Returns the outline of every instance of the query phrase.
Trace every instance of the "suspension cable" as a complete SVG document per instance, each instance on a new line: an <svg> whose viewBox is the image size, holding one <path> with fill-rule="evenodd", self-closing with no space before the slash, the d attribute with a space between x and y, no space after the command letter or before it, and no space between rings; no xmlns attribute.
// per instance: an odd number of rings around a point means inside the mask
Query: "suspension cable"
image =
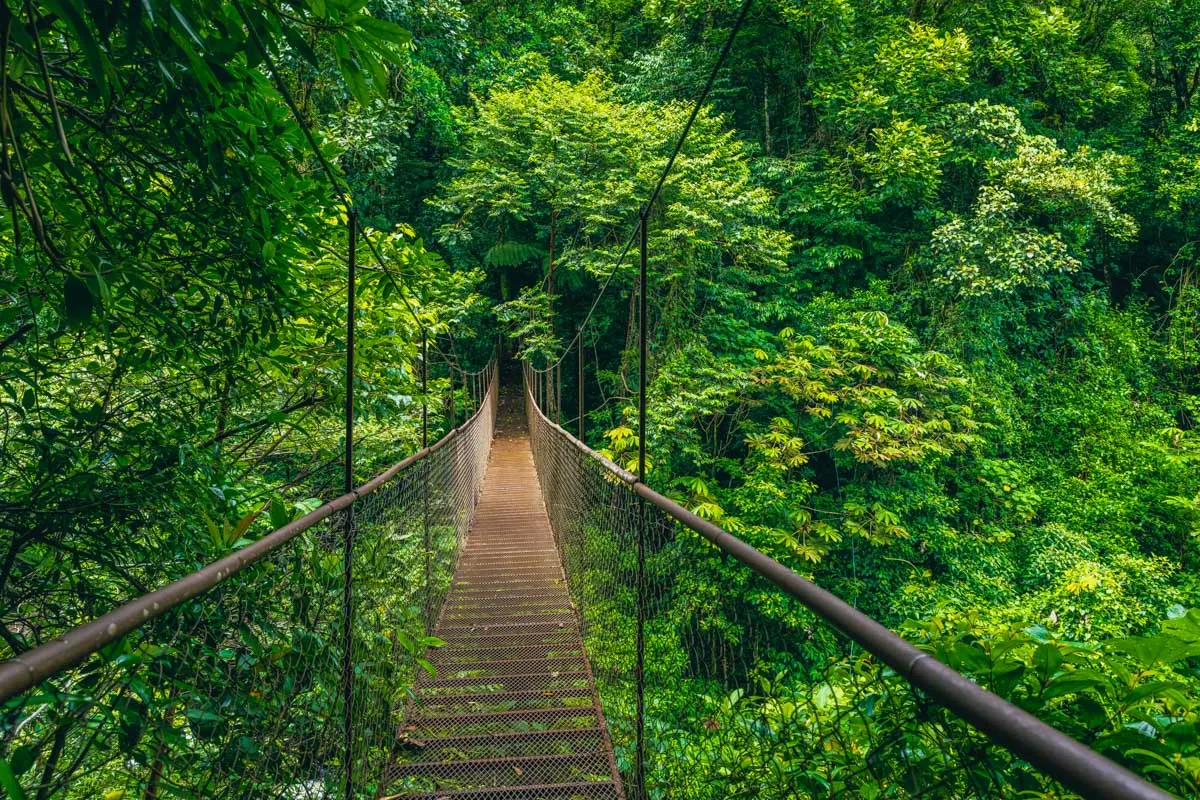
<svg viewBox="0 0 1200 800"><path fill-rule="evenodd" d="M712 66L705 85L693 104L690 114L662 171L649 198L639 211L638 221L618 257L610 269L574 337L567 343L559 357L544 369L535 371L542 373L559 365L573 348L591 319L594 312L614 276L637 239L643 219L649 214L652 206L658 199L696 120L714 85L717 77L728 58L735 40L748 15L753 0L744 0L734 24L724 42L718 57Z"/></svg>
<svg viewBox="0 0 1200 800"><path fill-rule="evenodd" d="M282 79L270 54L248 18L240 2L235 2L234 6L246 24L250 37L262 55L276 89L283 99L294 119L303 132L308 145L326 177L336 197L341 201L348 211L353 208L353 202L343 178L339 177L331 162L321 150L311 127L303 116L290 91ZM379 268L400 298L407 312L416 324L419 332L429 335L429 329L419 315L402 288L402 284L384 259L376 244L364 230L360 230L363 240ZM464 375L470 375L455 359L451 359L436 343L436 337L431 337L430 346L442 359L449 369Z"/></svg>
<svg viewBox="0 0 1200 800"><path fill-rule="evenodd" d="M290 91L280 76L275 64L266 46L251 23L240 1L233 3L246 26L250 37L262 55L276 89L288 107L294 119L303 132L307 142L328 180L335 194L349 211L353 207L353 203L344 180L338 176L331 163L321 150L310 125L301 113ZM424 324L405 295L399 283L384 260L374 242L364 232L363 239L378 265L400 297L421 332L427 332Z"/></svg>

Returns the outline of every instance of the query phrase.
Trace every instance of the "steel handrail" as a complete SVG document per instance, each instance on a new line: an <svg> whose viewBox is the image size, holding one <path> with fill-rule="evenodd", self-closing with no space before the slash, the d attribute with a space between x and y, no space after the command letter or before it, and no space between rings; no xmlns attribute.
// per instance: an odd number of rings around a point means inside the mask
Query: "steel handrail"
<svg viewBox="0 0 1200 800"><path fill-rule="evenodd" d="M375 492L408 468L449 444L479 418L497 390L497 361L493 358L488 388L482 401L471 417L431 445L403 459L360 486L331 500L300 518L278 529L240 550L211 563L192 573L123 605L48 642L0 663L0 703L21 694L46 679L81 662L107 645L185 602L212 589L242 570L266 557L318 523L351 506L360 498Z"/></svg>
<svg viewBox="0 0 1200 800"><path fill-rule="evenodd" d="M550 419L538 408L526 379L524 390L529 404L539 416L540 421L597 462L649 504L696 533L787 593L963 720L1015 754L1090 800L1178 800L1173 796L1069 736L987 690L830 593L716 525L657 492L633 475L586 445Z"/></svg>

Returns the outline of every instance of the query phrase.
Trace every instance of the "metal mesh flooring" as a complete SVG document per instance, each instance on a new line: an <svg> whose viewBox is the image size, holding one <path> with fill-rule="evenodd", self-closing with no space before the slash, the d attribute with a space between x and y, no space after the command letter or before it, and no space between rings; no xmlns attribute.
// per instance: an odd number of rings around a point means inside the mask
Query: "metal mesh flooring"
<svg viewBox="0 0 1200 800"><path fill-rule="evenodd" d="M541 495L519 398L509 395L502 398L499 422L483 489L461 558L434 632L446 644L426 655L437 668L435 676L421 675L400 732L396 752L379 788L380 798L477 798L481 800L579 800L593 798L624 799L614 756L560 560Z"/></svg>

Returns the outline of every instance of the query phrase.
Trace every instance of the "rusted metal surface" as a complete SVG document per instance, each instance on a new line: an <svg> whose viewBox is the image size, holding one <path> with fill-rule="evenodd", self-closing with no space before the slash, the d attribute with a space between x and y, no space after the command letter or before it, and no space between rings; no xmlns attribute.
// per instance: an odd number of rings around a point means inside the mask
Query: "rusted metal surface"
<svg viewBox="0 0 1200 800"><path fill-rule="evenodd" d="M379 787L380 798L477 798L489 800L574 800L578 798L624 798L609 737L559 555L542 498L519 395L502 398L499 423L484 486L453 583L440 612L434 634L446 643L427 654L438 672L420 679L398 735L396 755Z"/></svg>

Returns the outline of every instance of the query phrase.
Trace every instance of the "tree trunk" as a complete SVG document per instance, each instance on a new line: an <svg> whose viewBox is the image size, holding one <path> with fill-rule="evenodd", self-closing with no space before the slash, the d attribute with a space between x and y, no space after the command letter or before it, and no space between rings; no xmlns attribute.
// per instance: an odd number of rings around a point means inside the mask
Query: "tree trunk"
<svg viewBox="0 0 1200 800"><path fill-rule="evenodd" d="M763 98L762 102L763 106L764 144L764 154L770 157L772 149L772 145L770 119L768 97L768 85L764 80L763 91Z"/></svg>
<svg viewBox="0 0 1200 800"><path fill-rule="evenodd" d="M560 212L556 209L551 212L549 236L547 280L546 285L548 294L553 295L555 287L554 275L555 269L555 249L557 226L557 219Z"/></svg>

